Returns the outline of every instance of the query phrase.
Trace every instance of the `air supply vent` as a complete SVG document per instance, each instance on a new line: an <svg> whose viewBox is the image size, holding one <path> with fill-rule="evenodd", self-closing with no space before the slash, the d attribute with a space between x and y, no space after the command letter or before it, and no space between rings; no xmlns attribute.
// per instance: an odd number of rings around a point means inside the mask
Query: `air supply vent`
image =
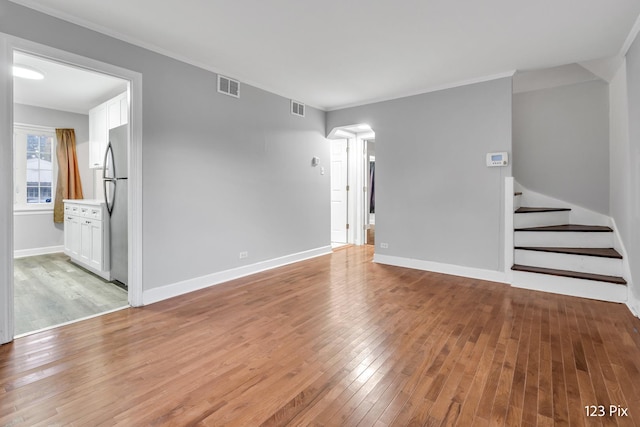
<svg viewBox="0 0 640 427"><path fill-rule="evenodd" d="M303 104L293 100L291 100L291 114L302 117L306 116L305 115L305 104Z"/></svg>
<svg viewBox="0 0 640 427"><path fill-rule="evenodd" d="M238 98L240 97L240 82L237 81L224 76L218 75L218 92L231 96Z"/></svg>

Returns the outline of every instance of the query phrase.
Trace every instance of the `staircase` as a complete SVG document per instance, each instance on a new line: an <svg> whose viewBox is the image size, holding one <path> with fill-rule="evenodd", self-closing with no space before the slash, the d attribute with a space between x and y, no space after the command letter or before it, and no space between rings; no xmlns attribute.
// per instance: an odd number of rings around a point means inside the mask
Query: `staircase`
<svg viewBox="0 0 640 427"><path fill-rule="evenodd" d="M614 247L614 231L609 225L572 224L570 220L572 208L558 207L521 206L522 193L516 191L514 203L516 208L514 214L514 248L513 285L517 287L615 302L625 302L627 298L627 283L623 277L623 257Z"/></svg>

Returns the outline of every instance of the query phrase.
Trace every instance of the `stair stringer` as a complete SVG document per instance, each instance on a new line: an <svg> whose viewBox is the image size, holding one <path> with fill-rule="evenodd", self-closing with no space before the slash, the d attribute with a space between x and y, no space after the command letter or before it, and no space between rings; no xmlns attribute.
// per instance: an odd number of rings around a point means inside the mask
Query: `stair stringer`
<svg viewBox="0 0 640 427"><path fill-rule="evenodd" d="M630 266L628 260L629 258L625 246L615 222L615 218L611 218L612 223L612 227L614 231L614 247L622 256L622 269L623 277L627 282L628 295L626 304L635 317L640 317L640 300L633 295L632 289L634 289Z"/></svg>

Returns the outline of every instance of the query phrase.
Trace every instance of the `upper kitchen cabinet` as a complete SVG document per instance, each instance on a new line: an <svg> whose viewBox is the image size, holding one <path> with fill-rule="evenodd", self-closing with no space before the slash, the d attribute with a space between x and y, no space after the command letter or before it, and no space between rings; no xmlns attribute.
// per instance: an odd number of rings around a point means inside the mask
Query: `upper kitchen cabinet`
<svg viewBox="0 0 640 427"><path fill-rule="evenodd" d="M107 105L109 129L111 129L128 123L128 103L127 94L126 92L106 102Z"/></svg>
<svg viewBox="0 0 640 427"><path fill-rule="evenodd" d="M101 168L104 161L103 154L106 149L108 137L108 132L107 111L106 104L101 104L89 110L89 136L90 140L89 151L89 168Z"/></svg>
<svg viewBox="0 0 640 427"><path fill-rule="evenodd" d="M121 94L91 109L89 113L89 129L90 139L89 166L94 169L103 167L104 161L104 156L108 142L109 130L128 123L128 116L129 112L128 103L128 97L126 92Z"/></svg>

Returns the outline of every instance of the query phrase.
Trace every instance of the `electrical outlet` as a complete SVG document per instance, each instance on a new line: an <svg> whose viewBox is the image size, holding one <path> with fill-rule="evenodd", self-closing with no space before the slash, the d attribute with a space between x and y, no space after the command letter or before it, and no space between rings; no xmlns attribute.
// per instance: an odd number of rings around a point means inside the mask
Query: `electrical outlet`
<svg viewBox="0 0 640 427"><path fill-rule="evenodd" d="M239 253L239 258L242 259L246 258L248 257L248 253L247 251L243 251Z"/></svg>
<svg viewBox="0 0 640 427"><path fill-rule="evenodd" d="M388 249L389 248L389 244L385 242L381 242L380 245L380 247L384 249Z"/></svg>

